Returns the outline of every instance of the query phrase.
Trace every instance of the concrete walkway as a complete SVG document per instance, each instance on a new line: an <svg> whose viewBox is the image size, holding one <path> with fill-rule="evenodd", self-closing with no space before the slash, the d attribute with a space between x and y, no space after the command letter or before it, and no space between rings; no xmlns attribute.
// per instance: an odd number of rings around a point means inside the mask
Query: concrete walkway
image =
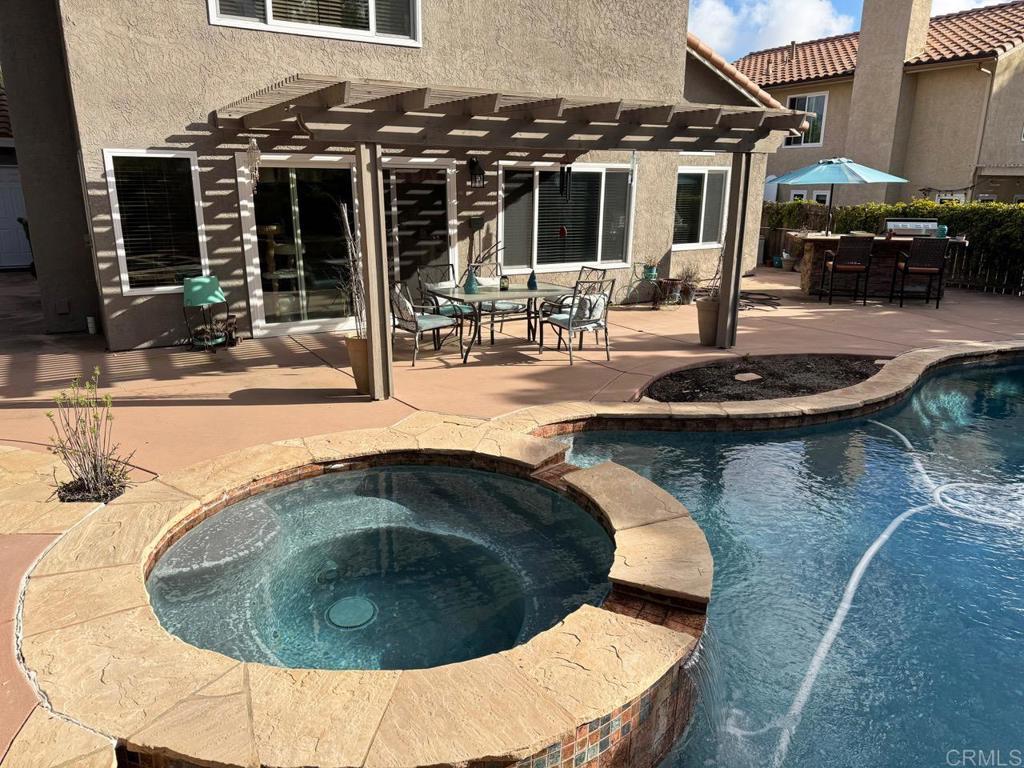
<svg viewBox="0 0 1024 768"><path fill-rule="evenodd" d="M625 401L660 373L716 358L749 354L840 352L890 357L910 349L960 341L1024 340L1024 300L951 290L939 311L915 302L902 309L875 301L866 307L841 300L832 307L801 297L795 275L767 269L765 275L745 282L744 289L778 296L778 306L759 306L742 312L737 348L728 352L698 346L695 308L622 308L611 312L612 361L590 343L570 368L566 353L549 350L542 355L525 341L523 323L510 323L494 345L476 348L467 366L462 364L455 346L426 353L415 368L410 367L411 346L404 334L396 348L397 399L373 404L356 393L341 338L332 335L246 340L238 348L211 354L170 348L107 354L95 336L42 336L33 321L0 322L0 757L37 705L34 693L17 669L13 644L17 597L23 575L56 537L90 510L88 505L61 505L48 501L52 459L43 452L51 430L45 415L56 393L74 377L100 367L102 386L115 398L115 434L126 452L134 451L139 481L244 447L278 440L357 428L389 426L419 409L488 418L524 407L566 400ZM24 314L34 287L28 276L0 276L0 304ZM13 519L29 502L39 511L31 520ZM11 320L10 311L0 310L0 320Z"/></svg>
<svg viewBox="0 0 1024 768"><path fill-rule="evenodd" d="M915 302L902 309L876 301L864 306L839 300L831 307L798 295L796 274L765 269L766 275L745 282L745 288L780 296L780 306L742 311L737 347L727 352L698 346L695 308L622 308L611 312L612 361L590 341L571 368L565 353L548 350L542 356L525 340L523 322L509 323L494 345L475 348L468 365L462 365L456 345L425 353L415 368L410 367L411 345L405 333L396 345L396 399L372 404L355 391L342 338L331 334L243 341L237 348L212 354L176 348L105 353L94 336L0 338L0 443L41 451L51 431L44 413L51 408L54 395L74 377L100 367L102 385L115 399L116 436L138 466L157 474L253 444L347 429L387 426L419 409L487 418L523 407L564 400L624 401L632 398L654 376L673 369L728 355L810 352L846 352L889 357L912 348L951 342L1024 338L1024 299L950 290L939 311Z"/></svg>

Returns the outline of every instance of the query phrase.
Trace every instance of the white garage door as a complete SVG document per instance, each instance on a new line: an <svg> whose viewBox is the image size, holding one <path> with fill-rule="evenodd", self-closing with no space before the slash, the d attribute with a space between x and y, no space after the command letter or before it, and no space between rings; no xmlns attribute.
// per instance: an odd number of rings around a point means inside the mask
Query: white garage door
<svg viewBox="0 0 1024 768"><path fill-rule="evenodd" d="M17 167L0 167L0 269L27 267L32 261L30 246L18 218L25 216L25 208Z"/></svg>

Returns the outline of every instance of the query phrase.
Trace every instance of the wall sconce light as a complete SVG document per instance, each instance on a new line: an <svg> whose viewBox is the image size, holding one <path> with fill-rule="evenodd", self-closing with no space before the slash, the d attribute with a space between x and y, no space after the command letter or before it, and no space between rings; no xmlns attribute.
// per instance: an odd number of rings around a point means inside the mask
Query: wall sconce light
<svg viewBox="0 0 1024 768"><path fill-rule="evenodd" d="M470 187L475 188L481 188L485 187L486 181L486 174L479 160L475 157L471 157L468 163L468 167L470 178Z"/></svg>

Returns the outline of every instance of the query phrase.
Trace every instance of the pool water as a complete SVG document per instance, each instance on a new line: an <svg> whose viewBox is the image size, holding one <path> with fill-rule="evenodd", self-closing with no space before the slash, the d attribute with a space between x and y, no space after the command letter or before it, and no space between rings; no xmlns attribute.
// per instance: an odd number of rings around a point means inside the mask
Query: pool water
<svg viewBox="0 0 1024 768"><path fill-rule="evenodd" d="M550 627L584 603L599 604L607 593L614 546L605 531L581 508L535 483L490 473L455 468L398 466L324 475L264 493L228 507L191 530L159 559L148 581L153 606L164 627L190 643L240 659L287 667L339 669L421 669L509 649Z"/></svg>
<svg viewBox="0 0 1024 768"><path fill-rule="evenodd" d="M955 765L1021 765L1024 758L1024 364L955 368L926 379L906 403L875 417L823 428L776 432L719 434L616 432L584 433L573 438L571 460L581 466L612 459L655 481L686 505L705 531L716 561L708 629L695 672L702 683L701 702L691 727L664 764L665 768L780 766L881 766L903 768Z"/></svg>

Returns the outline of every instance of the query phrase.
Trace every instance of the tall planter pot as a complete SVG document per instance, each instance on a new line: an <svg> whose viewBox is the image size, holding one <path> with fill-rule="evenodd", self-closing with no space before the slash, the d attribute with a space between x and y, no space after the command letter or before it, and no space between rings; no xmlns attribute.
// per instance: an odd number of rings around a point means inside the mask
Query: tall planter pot
<svg viewBox="0 0 1024 768"><path fill-rule="evenodd" d="M715 346L717 341L718 320L720 303L718 299L703 298L696 301L700 345L706 346Z"/></svg>
<svg viewBox="0 0 1024 768"><path fill-rule="evenodd" d="M362 394L370 394L368 351L368 342L366 338L346 337L345 342L357 389Z"/></svg>

